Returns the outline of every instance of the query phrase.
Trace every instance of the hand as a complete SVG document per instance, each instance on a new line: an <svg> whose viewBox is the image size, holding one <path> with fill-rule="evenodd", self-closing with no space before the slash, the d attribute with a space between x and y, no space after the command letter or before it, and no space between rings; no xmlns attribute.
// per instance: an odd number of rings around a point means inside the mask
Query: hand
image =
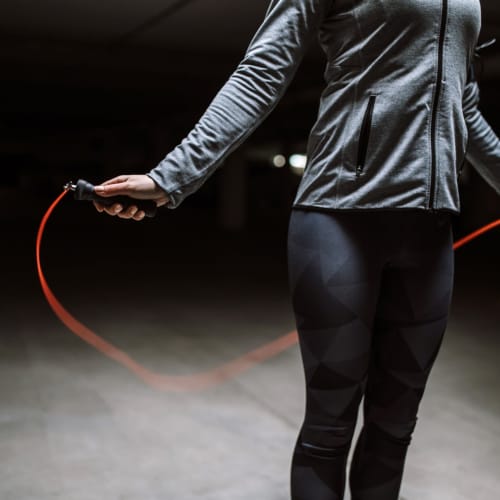
<svg viewBox="0 0 500 500"><path fill-rule="evenodd" d="M100 185L95 186L95 191L99 196L106 197L121 195L132 197L130 198L152 200L156 202L157 206L161 206L169 202L167 194L147 175L122 175L106 181ZM117 216L124 219L133 219L140 222L145 216L144 211L138 210L138 206L132 205L125 210L123 206L117 203L110 206L106 207L97 202L93 202L95 207L100 212L105 212L113 216Z"/></svg>

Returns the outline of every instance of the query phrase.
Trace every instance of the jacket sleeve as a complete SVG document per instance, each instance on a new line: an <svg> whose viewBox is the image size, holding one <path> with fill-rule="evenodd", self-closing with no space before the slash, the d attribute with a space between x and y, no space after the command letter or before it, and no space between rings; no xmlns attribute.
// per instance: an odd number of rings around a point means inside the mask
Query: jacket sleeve
<svg viewBox="0 0 500 500"><path fill-rule="evenodd" d="M234 149L238 147L263 121L277 104L291 81L306 51L309 42L316 37L321 23L332 0L271 0L264 20L254 36L242 61L217 94L195 126L182 142L161 161L159 165L147 174L170 196L169 208L176 208L185 197L198 189Z"/></svg>
<svg viewBox="0 0 500 500"><path fill-rule="evenodd" d="M500 140L482 115L478 108L479 100L479 88L477 83L471 70L467 85L464 92L463 101L463 108L469 136L467 154L467 159L473 167L496 192L500 195Z"/></svg>

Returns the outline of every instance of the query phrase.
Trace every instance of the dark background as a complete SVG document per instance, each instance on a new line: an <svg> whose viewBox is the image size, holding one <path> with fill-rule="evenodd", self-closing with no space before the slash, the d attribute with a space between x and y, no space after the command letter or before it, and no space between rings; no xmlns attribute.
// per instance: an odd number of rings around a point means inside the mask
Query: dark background
<svg viewBox="0 0 500 500"><path fill-rule="evenodd" d="M123 173L145 173L153 167L186 135L238 63L265 12L268 0L106 1L85 0L19 0L0 4L0 93L2 100L0 115L0 192L2 203L4 295L39 300L33 256L35 234L41 216L67 180L81 178L96 182ZM317 46L312 48L280 105L249 140L221 168L196 195L189 197L176 211L162 210L156 219L139 224L98 215L89 205L66 199L49 224L43 256L52 283L66 283L66 292L87 286L102 300L96 289L114 293L143 286L142 276L147 275L157 291L167 280L175 290L182 287L187 273L195 279L211 272L215 290L223 280L240 272L243 288L253 281L269 287L273 280L286 286L285 238L291 202L300 178L287 168L273 168L270 159L276 154L302 153L316 115L324 62ZM469 166L462 177L462 215L454 220L456 238L499 216L499 198ZM458 270L483 284L498 276L499 232L492 233L462 251ZM493 127L500 130L500 101L497 96L500 77L500 43L485 51L478 68L482 93L481 109ZM484 1L481 43L500 33L500 4L495 0ZM98 278L107 272L113 279Z"/></svg>

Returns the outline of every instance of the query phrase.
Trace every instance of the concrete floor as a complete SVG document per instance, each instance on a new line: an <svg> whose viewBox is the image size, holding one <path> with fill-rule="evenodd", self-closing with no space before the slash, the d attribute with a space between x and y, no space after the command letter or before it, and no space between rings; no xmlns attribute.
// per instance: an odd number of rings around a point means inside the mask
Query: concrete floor
<svg viewBox="0 0 500 500"><path fill-rule="evenodd" d="M5 278L0 345L0 499L5 500L256 500L288 500L290 455L303 414L304 400L303 376L297 346L224 384L195 393L166 393L153 390L123 368L97 352L67 330L50 311L39 290L33 264L33 224L8 227L13 246L4 250ZM241 237L215 233L195 223L191 231L164 220L129 229L100 220L91 226L50 223L43 248L46 275L56 294L74 315L154 372L184 374L209 369L294 329L287 291L283 232L253 231ZM421 407L420 418L408 458L402 494L405 500L462 500L499 498L500 484L500 305L498 251L498 236L492 235L457 255L455 294L448 331Z"/></svg>

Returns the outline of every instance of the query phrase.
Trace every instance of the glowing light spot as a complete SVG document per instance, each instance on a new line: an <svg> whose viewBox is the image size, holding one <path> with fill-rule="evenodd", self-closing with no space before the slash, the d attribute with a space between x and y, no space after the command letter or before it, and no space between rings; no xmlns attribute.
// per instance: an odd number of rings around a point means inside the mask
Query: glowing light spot
<svg viewBox="0 0 500 500"><path fill-rule="evenodd" d="M307 163L307 156L302 154L295 154L291 156L290 155L289 162L290 166L293 173L297 175L303 175L303 173Z"/></svg>
<svg viewBox="0 0 500 500"><path fill-rule="evenodd" d="M285 166L287 162L286 158L284 155L278 154L279 155L275 155L272 160L273 166L277 168L281 168Z"/></svg>

